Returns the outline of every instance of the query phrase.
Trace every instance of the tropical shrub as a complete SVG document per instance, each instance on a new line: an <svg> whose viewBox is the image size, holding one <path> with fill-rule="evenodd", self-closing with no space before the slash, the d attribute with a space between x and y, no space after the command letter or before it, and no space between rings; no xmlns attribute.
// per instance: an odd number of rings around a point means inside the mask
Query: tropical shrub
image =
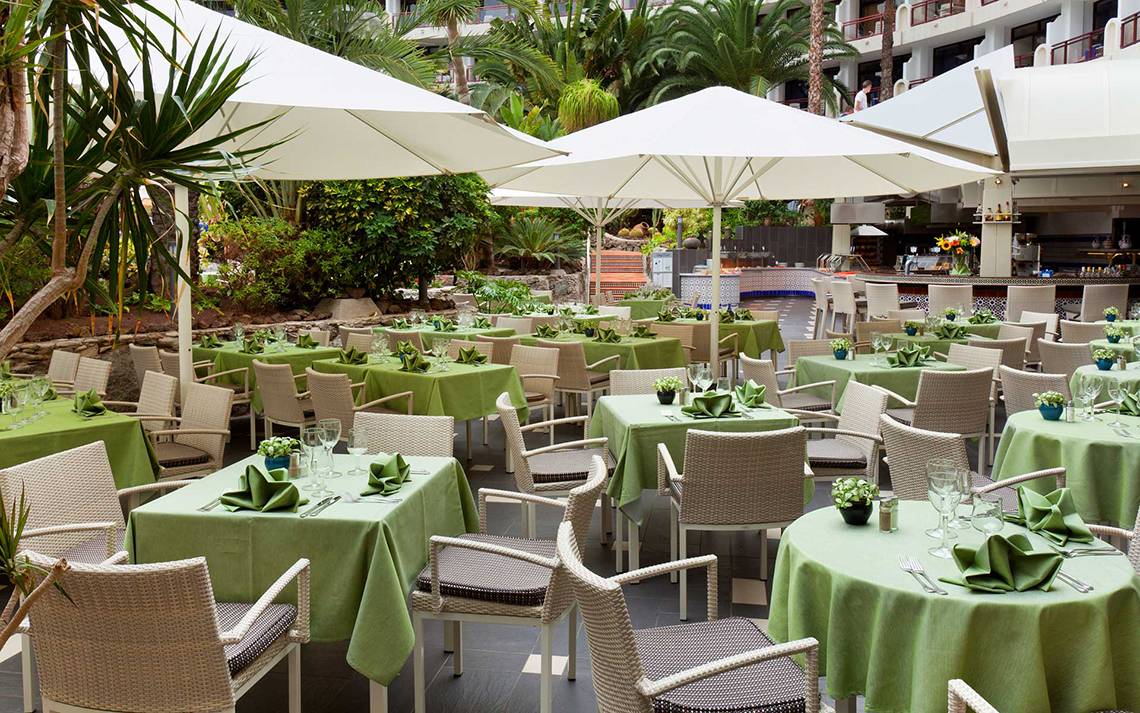
<svg viewBox="0 0 1140 713"><path fill-rule="evenodd" d="M569 261L576 260L582 256L584 248L581 236L572 234L562 234L560 225L550 218L536 214L520 214L509 223L504 233L496 238L495 247L496 254L507 257L518 258L521 267L537 267L543 264L552 265L559 261Z"/></svg>
<svg viewBox="0 0 1140 713"><path fill-rule="evenodd" d="M3 306L14 312L50 278L51 272L48 258L37 244L33 238L25 237L14 244L0 259L0 290L3 294Z"/></svg>
<svg viewBox="0 0 1140 713"><path fill-rule="evenodd" d="M619 115L620 109L616 96L604 90L597 80L582 79L564 86L558 105L558 121L568 134L603 122L615 118Z"/></svg>

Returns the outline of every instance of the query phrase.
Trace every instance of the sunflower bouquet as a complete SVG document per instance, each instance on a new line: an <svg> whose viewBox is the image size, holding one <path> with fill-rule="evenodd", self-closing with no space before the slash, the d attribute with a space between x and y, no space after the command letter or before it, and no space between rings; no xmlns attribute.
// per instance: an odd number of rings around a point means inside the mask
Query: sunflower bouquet
<svg viewBox="0 0 1140 713"><path fill-rule="evenodd" d="M936 244L939 249L952 257L951 275L972 275L971 265L974 249L980 245L980 239L964 231L958 230L937 238Z"/></svg>

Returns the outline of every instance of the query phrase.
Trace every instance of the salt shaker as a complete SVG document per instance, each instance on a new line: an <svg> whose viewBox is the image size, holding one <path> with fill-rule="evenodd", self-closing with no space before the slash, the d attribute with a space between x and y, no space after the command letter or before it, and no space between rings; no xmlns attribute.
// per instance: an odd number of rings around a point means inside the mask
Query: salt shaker
<svg viewBox="0 0 1140 713"><path fill-rule="evenodd" d="M890 533L898 530L898 498L892 495L884 495L880 497L879 506L879 528L881 532Z"/></svg>
<svg viewBox="0 0 1140 713"><path fill-rule="evenodd" d="M1065 420L1067 423L1071 423L1075 422L1075 405L1073 400L1068 400L1065 406Z"/></svg>
<svg viewBox="0 0 1140 713"><path fill-rule="evenodd" d="M288 470L288 476L290 480L294 480L300 478L300 455L294 452L290 454Z"/></svg>

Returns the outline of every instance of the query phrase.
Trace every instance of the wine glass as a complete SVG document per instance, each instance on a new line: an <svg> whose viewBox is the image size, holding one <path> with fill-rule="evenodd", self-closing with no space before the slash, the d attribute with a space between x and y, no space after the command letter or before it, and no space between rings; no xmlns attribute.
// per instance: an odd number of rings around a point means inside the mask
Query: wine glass
<svg viewBox="0 0 1140 713"><path fill-rule="evenodd" d="M701 369L701 362L689 362L687 374L694 395L700 391L699 384Z"/></svg>
<svg viewBox="0 0 1140 713"><path fill-rule="evenodd" d="M234 340L240 344L243 340L245 335L245 325L240 322L234 322L232 328Z"/></svg>
<svg viewBox="0 0 1140 713"><path fill-rule="evenodd" d="M959 477L958 473L959 467L957 462L949 459L941 458L929 459L926 466L928 485L931 478L936 477L942 478L949 477L957 480ZM935 539L940 539L943 535L942 530L943 528L939 526L925 531L926 535ZM948 538L955 539L957 537L955 533L948 533ZM933 506L935 502L931 499Z"/></svg>
<svg viewBox="0 0 1140 713"><path fill-rule="evenodd" d="M21 417L27 398L24 384L18 384L10 393L8 402L4 411L12 416L12 428L18 428L25 425L27 421Z"/></svg>
<svg viewBox="0 0 1140 713"><path fill-rule="evenodd" d="M718 377L716 380L716 388L718 392L729 392L731 382L729 377L725 376L726 377Z"/></svg>
<svg viewBox="0 0 1140 713"><path fill-rule="evenodd" d="M301 441L308 457L309 482L301 487L305 490L310 491L317 497L332 494L327 488L324 479L325 469L323 461L318 464L318 459L323 453L322 429L315 427L306 427L301 430Z"/></svg>
<svg viewBox="0 0 1140 713"><path fill-rule="evenodd" d="M278 350L284 350L287 342L287 334L284 325L278 325L273 328L273 337L278 347Z"/></svg>
<svg viewBox="0 0 1140 713"><path fill-rule="evenodd" d="M953 512L960 502L962 495L959 474L954 470L936 469L932 471L928 469L928 498L940 518L940 524L938 529L940 533L939 544L927 551L932 555L944 559L951 559L952 553L948 543L950 532L948 525L949 516Z"/></svg>
<svg viewBox="0 0 1140 713"><path fill-rule="evenodd" d="M327 458L330 471L328 477L331 479L339 477L341 474L337 472L332 455L333 449L339 441L341 432L342 425L340 419L331 418L329 419L322 419L317 422L317 427L321 434L321 440Z"/></svg>
<svg viewBox="0 0 1140 713"><path fill-rule="evenodd" d="M432 341L432 352L436 359L438 370L442 372L450 371L450 367L446 364L446 359L451 341L451 338L437 338Z"/></svg>
<svg viewBox="0 0 1140 713"><path fill-rule="evenodd" d="M347 451L354 458L353 467L348 474L362 474L367 471L363 468L360 461L360 457L366 454L368 450L367 433L364 429L357 428L353 428L348 430L347 439Z"/></svg>
<svg viewBox="0 0 1140 713"><path fill-rule="evenodd" d="M1118 380L1110 380L1107 389L1107 394L1113 402L1115 406L1113 420L1109 425L1112 428L1121 428L1125 425L1119 419L1125 392L1124 383Z"/></svg>
<svg viewBox="0 0 1140 713"><path fill-rule="evenodd" d="M972 492L972 475L970 469L958 467L956 471L959 481L959 488L964 498ZM961 515L959 507L955 507L948 525L951 529L966 529L970 527L969 518Z"/></svg>
<svg viewBox="0 0 1140 713"><path fill-rule="evenodd" d="M371 343L371 354L376 356L376 361L383 360L387 355L387 351L388 341L386 336L382 334L374 334Z"/></svg>
<svg viewBox="0 0 1140 713"><path fill-rule="evenodd" d="M413 324L418 325L425 323L426 319L426 314L423 310L415 309L410 312L410 319Z"/></svg>
<svg viewBox="0 0 1140 713"><path fill-rule="evenodd" d="M995 493L980 493L974 495L971 514L971 524L974 529L988 536L998 532L1004 527L1003 504L999 495Z"/></svg>
<svg viewBox="0 0 1140 713"><path fill-rule="evenodd" d="M1085 420L1090 421L1094 420L1094 407L1103 385L1103 380L1098 376L1085 376L1081 381L1080 387L1082 396L1088 405L1088 409L1085 416Z"/></svg>

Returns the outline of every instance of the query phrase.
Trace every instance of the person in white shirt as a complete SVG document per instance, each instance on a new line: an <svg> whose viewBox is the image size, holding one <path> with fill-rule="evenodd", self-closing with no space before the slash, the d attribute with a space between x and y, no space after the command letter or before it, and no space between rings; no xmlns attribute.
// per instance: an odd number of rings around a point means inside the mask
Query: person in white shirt
<svg viewBox="0 0 1140 713"><path fill-rule="evenodd" d="M854 104L853 111L857 112L869 107L869 96L873 86L871 80L864 80L862 87L856 94L854 98Z"/></svg>

